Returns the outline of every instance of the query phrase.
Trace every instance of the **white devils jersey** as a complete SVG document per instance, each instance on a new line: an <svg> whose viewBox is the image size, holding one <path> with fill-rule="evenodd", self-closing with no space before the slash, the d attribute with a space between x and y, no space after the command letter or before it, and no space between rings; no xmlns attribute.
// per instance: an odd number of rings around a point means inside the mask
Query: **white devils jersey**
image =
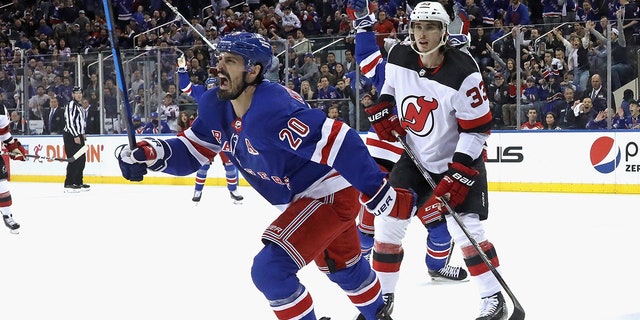
<svg viewBox="0 0 640 320"><path fill-rule="evenodd" d="M400 122L407 132L406 141L419 156L426 169L435 173L442 173L448 170L447 164L452 161L454 152L461 152L476 160L480 155L485 141L488 137L492 123L492 117L484 83L475 61L467 54L455 48L449 48L445 51L443 63L438 68L430 69L423 67L418 55L409 45L397 44L390 52L386 66L386 78L381 94L388 94L395 97Z"/></svg>

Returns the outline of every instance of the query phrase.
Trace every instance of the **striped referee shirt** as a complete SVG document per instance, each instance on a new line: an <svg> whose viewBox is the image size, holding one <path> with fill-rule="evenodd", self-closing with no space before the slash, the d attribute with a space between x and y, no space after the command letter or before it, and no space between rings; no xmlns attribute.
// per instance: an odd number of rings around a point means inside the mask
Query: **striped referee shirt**
<svg viewBox="0 0 640 320"><path fill-rule="evenodd" d="M65 109L65 126L64 130L70 134L75 137L85 134L86 122L86 116L82 104L72 99L67 105Z"/></svg>

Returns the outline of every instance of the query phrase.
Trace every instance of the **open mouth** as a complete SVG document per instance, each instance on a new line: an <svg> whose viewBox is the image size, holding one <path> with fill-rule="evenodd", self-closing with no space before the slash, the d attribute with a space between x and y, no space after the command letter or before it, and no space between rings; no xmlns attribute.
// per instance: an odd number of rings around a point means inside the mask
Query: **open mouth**
<svg viewBox="0 0 640 320"><path fill-rule="evenodd" d="M420 40L422 41L417 41L418 46L422 49L424 49L428 48L429 42L430 41Z"/></svg>
<svg viewBox="0 0 640 320"><path fill-rule="evenodd" d="M229 81L226 77L222 76L219 76L218 81L219 79L219 87L222 89L228 89L229 85Z"/></svg>

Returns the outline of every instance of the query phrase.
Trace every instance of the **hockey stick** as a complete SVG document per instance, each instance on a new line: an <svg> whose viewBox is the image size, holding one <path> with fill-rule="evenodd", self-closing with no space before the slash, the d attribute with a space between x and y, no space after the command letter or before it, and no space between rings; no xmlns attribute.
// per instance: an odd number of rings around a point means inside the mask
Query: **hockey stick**
<svg viewBox="0 0 640 320"><path fill-rule="evenodd" d="M117 86L122 91L126 115L125 119L130 148L133 150L136 146L135 132L132 120L132 112L126 87L126 83L123 71L122 63L117 39L115 36L113 21L114 23L113 7L110 0L103 0L103 4L105 12L105 15L113 59L114 59L114 67L116 74Z"/></svg>
<svg viewBox="0 0 640 320"><path fill-rule="evenodd" d="M54 161L67 162L73 162L83 155L88 151L88 146L84 145L72 156L67 158L49 157L48 156L32 155L29 154L23 155L27 158L33 158L41 161L44 160ZM16 155L15 153L6 151L1 154L5 155Z"/></svg>
<svg viewBox="0 0 640 320"><path fill-rule="evenodd" d="M465 225L460 216L448 203L445 199L441 199L442 203L470 241L478 253L482 260L487 266L510 298L514 306L514 310L512 314L508 319L511 320L521 320L525 319L525 311L502 277L493 265ZM433 190L436 188L436 184L431 176L418 159L409 145L404 141L400 135L394 132L393 134L402 145L408 155L414 163L420 172L424 177Z"/></svg>
<svg viewBox="0 0 640 320"><path fill-rule="evenodd" d="M163 0L163 1L175 15L179 17L204 41L211 49L216 50L217 46L217 45L212 43L201 33L180 13L176 7L171 4L168 0Z"/></svg>

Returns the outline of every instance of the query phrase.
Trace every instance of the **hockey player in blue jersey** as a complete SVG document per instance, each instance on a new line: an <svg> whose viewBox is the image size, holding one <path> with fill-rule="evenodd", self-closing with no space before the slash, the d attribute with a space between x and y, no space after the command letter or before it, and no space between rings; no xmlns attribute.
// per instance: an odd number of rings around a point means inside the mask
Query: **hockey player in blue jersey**
<svg viewBox="0 0 640 320"><path fill-rule="evenodd" d="M432 197L417 211L417 216L428 231L426 244L427 248L425 260L429 275L433 281L463 281L467 279L467 272L459 266L453 266L448 264L452 252L453 244L444 217L439 210L438 200ZM367 0L349 0L348 11L356 29L355 42L355 56L364 76L370 79L379 93L382 88L385 78L385 72L386 60L382 55L376 43L375 35L371 27L376 21L375 15L369 10L370 6ZM370 152L383 171L390 172L393 166L400 158L404 150L399 142L392 142L379 139L372 126L367 134L365 142ZM382 292L386 302L393 305L396 282L403 256L402 248L394 254L378 255L374 249L373 262L374 270L385 270L384 273L393 275L387 279L381 278ZM359 220L358 227L361 239L361 248L363 255L368 256L374 246L374 216L364 211ZM393 263L382 262L391 256Z"/></svg>
<svg viewBox="0 0 640 320"><path fill-rule="evenodd" d="M178 66L177 71L180 89L184 94L191 95L197 102L205 91L214 88L217 84L217 79L213 77L206 78L205 85L193 84L190 80L186 67L186 63L184 55L180 55L177 62ZM237 190L239 178L237 169L229 159L221 152L220 157L224 166L227 185L230 195L235 204L240 204L244 198ZM211 163L207 163L200 168L196 173L194 193L191 201L198 203L201 199L204 186Z"/></svg>
<svg viewBox="0 0 640 320"><path fill-rule="evenodd" d="M418 159L437 183L436 188L431 188L411 158L404 153L395 164L389 175L391 185L414 189L419 196L418 204L423 205L417 215L424 214L423 210L430 212L429 217L436 218L441 206L440 199L446 199L449 205L458 212L464 224L478 244L474 246L456 221L449 215L445 215L447 230L460 247L469 273L478 285L481 297L480 314L476 320L497 320L507 317L507 308L498 280L491 274L489 266L483 262L477 250L482 250L498 271L499 261L493 244L487 239L481 221L488 217L486 168L483 160L484 144L489 135L492 122L482 78L477 64L469 54L452 46L448 40L451 17L441 2L425 1L416 4L410 14L409 39L393 47L389 52L384 70L385 74L378 104L365 109L379 139L397 142L396 133L404 137L405 141L417 154ZM398 279L403 250L402 245L408 222L376 217L373 268L378 271L383 292L394 289ZM366 24L371 18L366 13L368 7L355 0L349 3L357 13L356 25ZM457 38L456 45L463 47L468 36ZM368 67L375 68L381 59L370 59ZM356 37L356 58L359 53L357 47L359 39ZM456 34L465 35L464 30L459 30Z"/></svg>
<svg viewBox="0 0 640 320"><path fill-rule="evenodd" d="M278 319L293 319L312 320L316 318L310 293L297 276L298 270L312 262L342 289L366 320L391 320L380 292L379 280L367 261L361 258L359 240L355 220L363 205L376 215L399 220L410 219L416 210L413 190L391 188L357 132L341 122L330 119L320 110L310 108L299 94L279 84L264 80L263 75L271 63L272 51L268 41L259 34L236 32L225 35L218 44L219 60L217 67L219 87L204 93L198 105L198 116L190 128L174 137L163 140L147 137L138 142L132 151L129 145L124 145L116 152L123 176L130 181L141 181L148 169L174 175L187 175L193 173L219 153L225 153L242 172L248 183L282 213L261 234L264 246L254 258L251 273L254 284L265 296Z"/></svg>

